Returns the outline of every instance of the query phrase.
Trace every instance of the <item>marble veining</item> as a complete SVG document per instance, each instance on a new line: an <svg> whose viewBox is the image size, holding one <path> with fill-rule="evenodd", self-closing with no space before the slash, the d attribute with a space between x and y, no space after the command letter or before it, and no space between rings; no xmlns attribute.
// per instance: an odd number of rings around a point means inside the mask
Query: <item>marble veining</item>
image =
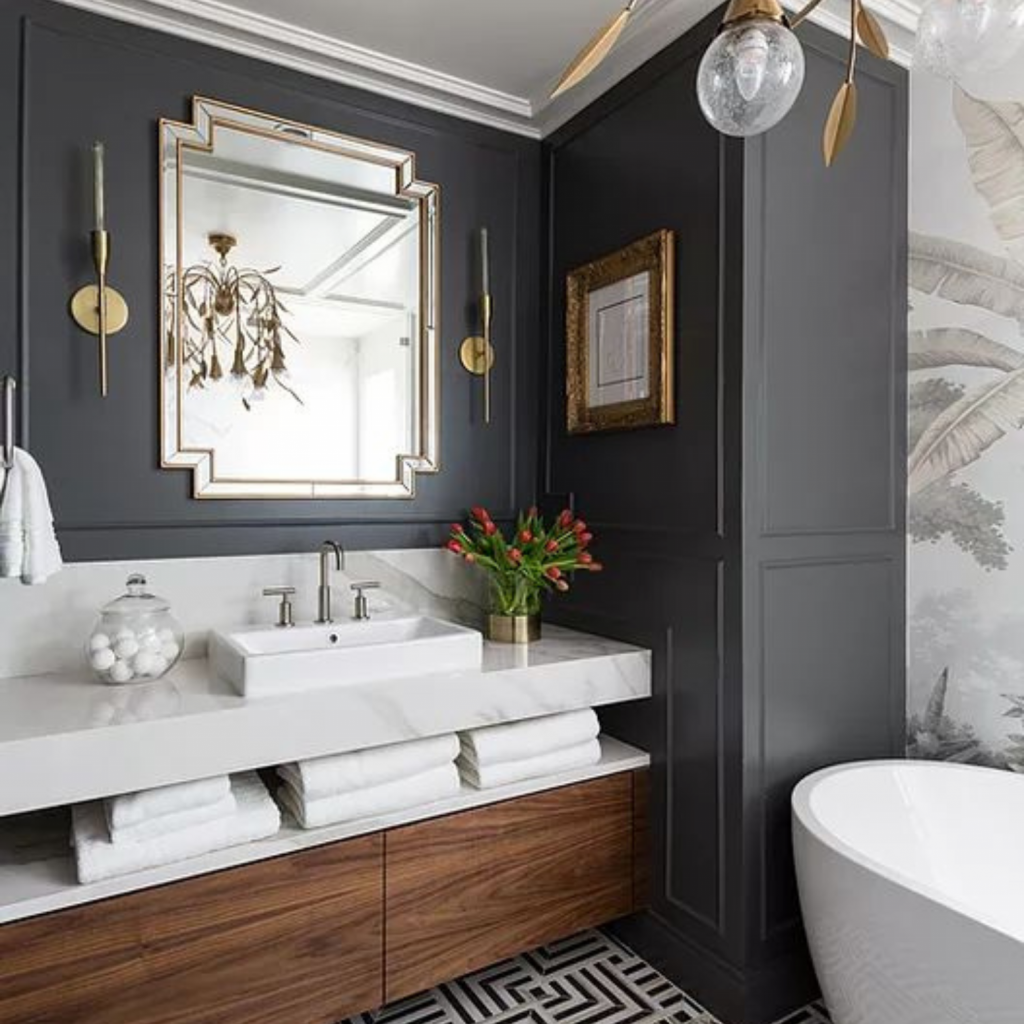
<svg viewBox="0 0 1024 1024"><path fill-rule="evenodd" d="M83 670L75 674L31 676L0 680L0 777L19 782L0 788L0 816L206 776L267 766L289 761L558 712L645 698L651 693L650 651L549 625L541 642L525 647L485 643L480 670L351 684L342 688L251 700L239 696L231 685L213 676L204 658L181 662L164 680L117 689L95 681Z"/></svg>
<svg viewBox="0 0 1024 1024"><path fill-rule="evenodd" d="M274 622L276 602L261 596L265 586L287 585L296 587L295 611L298 621L312 621L316 615L317 557L315 553L286 555L127 561L69 564L42 587L25 587L15 580L0 580L0 620L4 625L4 642L0 646L0 679L35 674L76 672L83 664L83 646L101 606L123 593L127 575L137 571L147 577L151 589L169 600L188 637L186 658L205 658L208 631ZM383 590L371 594L371 612L406 609L475 626L480 625L487 584L484 575L443 550L434 548L372 552L348 552L345 571L334 578L336 609L350 608L349 583L370 578L382 582Z"/></svg>

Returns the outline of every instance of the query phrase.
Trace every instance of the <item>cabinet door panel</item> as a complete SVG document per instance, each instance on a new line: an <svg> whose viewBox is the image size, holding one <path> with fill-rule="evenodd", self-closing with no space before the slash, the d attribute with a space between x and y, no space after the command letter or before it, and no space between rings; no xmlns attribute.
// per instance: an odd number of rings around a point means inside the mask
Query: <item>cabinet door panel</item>
<svg viewBox="0 0 1024 1024"><path fill-rule="evenodd" d="M386 997L389 1002L533 947L629 913L633 908L633 791L631 774L624 773L393 830L386 837Z"/></svg>
<svg viewBox="0 0 1024 1024"><path fill-rule="evenodd" d="M331 1024L347 1014L373 1008L382 1003L383 905L383 837L378 835L336 844L0 927L0 1024L283 1024Z"/></svg>

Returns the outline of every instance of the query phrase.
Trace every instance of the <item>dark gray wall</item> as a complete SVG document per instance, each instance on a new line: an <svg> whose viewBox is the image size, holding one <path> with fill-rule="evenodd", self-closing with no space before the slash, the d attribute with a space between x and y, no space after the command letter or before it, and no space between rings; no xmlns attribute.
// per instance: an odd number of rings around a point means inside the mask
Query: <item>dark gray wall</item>
<svg viewBox="0 0 1024 1024"><path fill-rule="evenodd" d="M39 1L14 0L0 8L0 112L9 136L0 159L0 371L17 373L21 383L23 437L46 471L65 554L74 559L307 550L335 526L352 546L424 545L441 540L445 524L479 501L502 519L531 500L535 487L535 337L539 314L540 144L198 45ZM418 496L412 501L194 501L189 473L158 469L157 368L158 271L156 126L158 117L187 118L192 94L206 95L416 151L419 175L442 186L442 473L419 478ZM131 304L131 325L111 341L111 396L104 402L97 396L95 341L77 330L66 312L69 296L91 277L87 235L91 220L89 151L94 138L107 142L109 226L114 237L111 279ZM495 331L498 353L492 426L482 426L478 385L457 364L457 346L471 325L472 233L483 223L491 228L496 299Z"/></svg>
<svg viewBox="0 0 1024 1024"><path fill-rule="evenodd" d="M822 167L820 136L827 108L842 76L843 41L808 26L800 31L807 55L808 80L793 113L767 136L745 143L720 138L704 123L693 92L697 65L718 21L714 16L669 48L554 136L546 147L549 215L549 304L542 491L552 506L571 496L598 536L594 547L608 567L599 584L584 580L555 614L568 623L646 644L655 650L655 701L605 715L607 727L653 751L654 899L651 913L628 923L623 934L727 1020L751 1024L772 1020L816 994L799 921L790 850L788 798L794 782L823 763L900 753L903 677L903 355L905 348L906 74L867 58L860 73L861 115L856 138L832 172ZM569 438L564 431L564 279L568 269L666 226L678 236L676 288L677 427Z"/></svg>

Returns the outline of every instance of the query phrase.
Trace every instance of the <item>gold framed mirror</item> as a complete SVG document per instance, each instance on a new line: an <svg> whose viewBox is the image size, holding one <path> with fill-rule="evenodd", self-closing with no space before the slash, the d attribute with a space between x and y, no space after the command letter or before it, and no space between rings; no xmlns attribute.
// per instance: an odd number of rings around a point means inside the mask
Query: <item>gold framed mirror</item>
<svg viewBox="0 0 1024 1024"><path fill-rule="evenodd" d="M412 498L417 474L439 470L439 321L440 187L416 178L414 153L201 97L193 98L192 123L160 120L161 349L161 466L192 471L196 498Z"/></svg>

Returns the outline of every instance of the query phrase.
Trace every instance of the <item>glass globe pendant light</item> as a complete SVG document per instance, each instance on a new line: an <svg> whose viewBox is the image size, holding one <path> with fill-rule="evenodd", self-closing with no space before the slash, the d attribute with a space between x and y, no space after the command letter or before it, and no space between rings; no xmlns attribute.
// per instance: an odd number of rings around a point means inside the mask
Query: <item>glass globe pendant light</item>
<svg viewBox="0 0 1024 1024"><path fill-rule="evenodd" d="M743 137L757 135L771 128L785 117L798 97L803 83L805 70L803 51L777 0L732 0L718 34L703 56L698 72L697 89L701 110L711 125L722 134Z"/></svg>
<svg viewBox="0 0 1024 1024"><path fill-rule="evenodd" d="M1024 46L1024 0L931 0L922 11L919 22L914 62L943 77L959 80L969 75L997 70L1008 63Z"/></svg>
<svg viewBox="0 0 1024 1024"><path fill-rule="evenodd" d="M824 0L808 0L793 16L786 16L779 0L731 0L716 38L708 48L698 69L697 91L701 111L714 128L728 136L749 137L762 133L780 122L792 108L803 85L805 69L803 50L793 32ZM849 0L849 49L845 75L834 98L824 128L822 146L825 165L830 167L852 135L857 114L858 99L854 76L859 45L885 61L889 56L889 46L882 26L861 0ZM579 84L601 64L626 29L641 0L631 0L608 22L566 68L552 91L552 99ZM935 3L1024 6L1024 0L931 0Z"/></svg>

